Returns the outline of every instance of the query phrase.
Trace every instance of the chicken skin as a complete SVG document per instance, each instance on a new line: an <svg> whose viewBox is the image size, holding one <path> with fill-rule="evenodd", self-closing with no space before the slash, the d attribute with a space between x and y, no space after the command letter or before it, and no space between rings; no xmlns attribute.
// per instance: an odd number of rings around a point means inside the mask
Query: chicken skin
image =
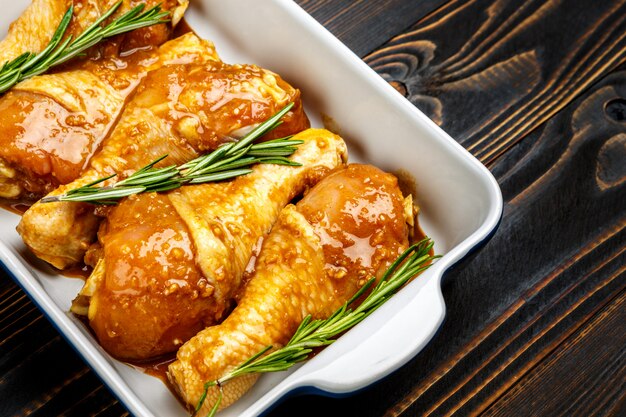
<svg viewBox="0 0 626 417"><path fill-rule="evenodd" d="M0 43L0 64L16 58L26 52L41 52L48 44L70 5L74 4L74 16L65 34L71 35L75 38L98 19L103 14L111 8L119 0L33 0L17 20L11 24L7 35ZM171 18L171 24L163 24L141 29L118 37L114 40L118 44L125 43L125 50L152 45L159 45L169 39L173 27L179 22L188 6L188 0L124 0L122 4L113 17L119 16L139 4L143 3L150 7L160 4L162 10L169 11Z"/></svg>
<svg viewBox="0 0 626 417"><path fill-rule="evenodd" d="M339 137L325 130L309 129L293 137L304 141L290 159L302 163L300 167L265 164L255 166L252 173L227 182L186 186L164 194L149 193L130 197L111 210L99 231L100 258L94 271L74 305L73 311L84 314L86 305L89 322L101 345L112 355L122 359L143 360L174 351L187 340L205 327L219 323L231 309L234 298L242 284L242 277L256 245L269 231L284 206L295 197L319 181L326 173L342 164L346 158L345 144Z"/></svg>
<svg viewBox="0 0 626 417"><path fill-rule="evenodd" d="M157 25L124 35L94 47L92 59L78 59L65 64L63 69L28 79L18 84L0 98L0 198L36 200L61 184L67 183L78 177L101 142L115 124L126 100L146 73L161 66L174 63L219 61L212 44L190 34L157 48L171 33L170 25ZM13 24L7 38L0 43L0 55L24 53L23 45L13 45L11 38L28 35L27 40L46 38L44 22L40 34L30 32L24 21L30 22L44 15L49 18L55 14L57 3L49 1L51 9L49 15L42 10L39 1L32 4L21 18ZM76 14L70 29L80 31L78 26L85 26L100 15L98 2L76 3ZM170 1L165 6L185 9L179 3Z"/></svg>
<svg viewBox="0 0 626 417"><path fill-rule="evenodd" d="M267 346L279 347L287 343L303 319L309 314L315 319L327 318L347 301L373 276L379 278L388 267L408 246L408 229L403 197L395 177L371 166L363 165L350 165L335 172L319 183L295 206L289 205L282 211L276 224L264 242L252 276L245 288L236 308L221 324L205 329L182 346L177 353L177 360L169 366L168 374L170 381L185 403L192 408L197 404L204 390L205 382L216 380ZM234 379L222 385L224 396L220 407L226 407L246 392L257 378L249 375ZM205 415L214 405L218 395L218 388L211 387L199 415Z"/></svg>
<svg viewBox="0 0 626 417"><path fill-rule="evenodd" d="M97 154L91 159L88 169L76 180L55 190L51 195L60 194L114 173L124 177L164 155L168 155L161 165L179 164L194 158L242 135L247 128L262 122L291 102L296 104L284 117L282 125L269 134L277 137L306 129L310 125L301 105L300 93L275 74L252 65L232 65L211 63L201 65L195 64L169 65L150 72L141 82L133 98L126 106L120 120ZM37 203L25 212L17 230L26 244L38 257L61 269L81 262L89 245L95 241L99 220L92 205L69 202Z"/></svg>

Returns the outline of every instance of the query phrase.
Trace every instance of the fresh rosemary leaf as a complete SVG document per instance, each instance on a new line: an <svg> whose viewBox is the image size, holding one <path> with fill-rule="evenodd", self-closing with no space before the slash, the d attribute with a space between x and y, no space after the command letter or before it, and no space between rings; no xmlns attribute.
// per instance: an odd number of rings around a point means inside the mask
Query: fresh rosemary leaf
<svg viewBox="0 0 626 417"><path fill-rule="evenodd" d="M194 415L195 416L197 412L198 412L206 397L208 390L210 387L215 385L214 383L208 382L204 384L204 391L197 406L195 410Z"/></svg>
<svg viewBox="0 0 626 417"><path fill-rule="evenodd" d="M290 111L294 104L295 103L291 103L274 115L264 123L261 124L255 128L247 135L234 145L227 153L232 154L238 151L252 143L255 139L262 136L266 133L278 127L281 123L280 119Z"/></svg>
<svg viewBox="0 0 626 417"><path fill-rule="evenodd" d="M76 193L79 192L84 189L89 190L93 186L106 181L116 176L116 174L112 174L108 176L101 178L89 183L82 187L81 188L69 191L68 194Z"/></svg>
<svg viewBox="0 0 626 417"><path fill-rule="evenodd" d="M122 4L122 0L120 0L76 38L68 36L63 40L72 18L74 9L72 5L68 8L46 48L37 54L29 52L24 53L13 60L5 62L0 69L0 94L6 92L16 84L26 79L46 72L52 67L57 66L70 60L77 56L81 55L88 49L105 39L137 29L169 21L169 12L162 12L159 4L144 12L145 4L141 4L135 7L105 26L100 26L103 22L112 16Z"/></svg>
<svg viewBox="0 0 626 417"><path fill-rule="evenodd" d="M261 158L255 158L257 159L259 163L270 164L281 165L292 166L296 167L301 165L300 163L293 161L283 157L265 157Z"/></svg>
<svg viewBox="0 0 626 417"><path fill-rule="evenodd" d="M248 155L253 156L288 156L295 152L296 147L286 147L282 148L276 148L263 150L259 151L252 148L248 153Z"/></svg>
<svg viewBox="0 0 626 417"><path fill-rule="evenodd" d="M138 187L116 188L102 187L100 188L94 188L90 190L85 190L66 195L68 199L59 198L56 196L45 197L39 201L43 203L58 201L91 202L97 201L102 204L107 204L107 202L117 201L125 197L146 191L146 187Z"/></svg>
<svg viewBox="0 0 626 417"><path fill-rule="evenodd" d="M228 156L228 151L223 154L223 159L215 162L201 169L196 170L192 173L186 172L184 175L191 177L195 177L197 175L202 175L207 173L214 172L222 171L228 168L231 164L235 163L243 158L248 156L247 154L250 148L248 147L235 154L231 156Z"/></svg>
<svg viewBox="0 0 626 417"><path fill-rule="evenodd" d="M430 266L433 260L439 257L429 254L434 244L428 237L406 249L385 272L378 283L374 286L375 278L371 279L340 308L325 320L313 320L310 315L304 318L288 343L282 348L272 351L272 346L268 346L217 380L204 383L204 390L195 409L194 417L201 410L207 396L209 388L215 386L219 387L218 400L206 417L213 417L216 413L223 396L222 388L225 383L237 377L248 374L283 371L308 358L313 349L332 344L338 336L362 321L376 310L410 280ZM352 309L351 305L371 288L371 291L357 307Z"/></svg>
<svg viewBox="0 0 626 417"><path fill-rule="evenodd" d="M176 180L170 180L172 181L162 183L158 185L150 186L146 187L145 193L146 192L164 192L172 190L178 188L182 185L180 181Z"/></svg>
<svg viewBox="0 0 626 417"><path fill-rule="evenodd" d="M210 415L214 415L216 414L218 410L220 405L223 398L222 392L220 390L220 393L216 402L212 408L210 412Z"/></svg>
<svg viewBox="0 0 626 417"><path fill-rule="evenodd" d="M299 145L304 142L300 140L293 140L289 137L285 137L287 138L277 139L273 140L253 145L256 150L260 151L262 150L286 146L295 146Z"/></svg>
<svg viewBox="0 0 626 417"><path fill-rule="evenodd" d="M164 160L168 155L163 155L126 178L108 186L95 186L115 177L114 175L99 179L88 184L60 195L44 197L40 202L44 203L66 201L85 202L110 205L130 195L145 192L162 192L175 189L185 184L196 184L228 180L252 172L251 166L258 164L270 164L292 166L302 165L286 158L294 153L303 141L291 139L291 136L262 143L254 144L255 140L280 124L280 120L293 106L292 102L280 111L246 135L238 142L224 144L212 152L194 159L182 165L159 168L155 168L156 164Z"/></svg>
<svg viewBox="0 0 626 417"><path fill-rule="evenodd" d="M228 150L228 146L231 144L226 144L228 145L223 145L211 153L205 156L197 158L185 164L180 167L181 170L187 170L186 173L187 176L192 176L196 172L210 166L216 161L220 161L224 156Z"/></svg>
<svg viewBox="0 0 626 417"><path fill-rule="evenodd" d="M251 173L253 169L239 169L237 170L232 170L210 174L205 175L193 178L190 182L190 184L197 184L211 182L215 182L233 178Z"/></svg>
<svg viewBox="0 0 626 417"><path fill-rule="evenodd" d="M117 183L117 187L138 186L149 186L156 183L163 183L167 180L169 180L177 176L178 172L174 166L170 167L135 173L135 174L128 178Z"/></svg>

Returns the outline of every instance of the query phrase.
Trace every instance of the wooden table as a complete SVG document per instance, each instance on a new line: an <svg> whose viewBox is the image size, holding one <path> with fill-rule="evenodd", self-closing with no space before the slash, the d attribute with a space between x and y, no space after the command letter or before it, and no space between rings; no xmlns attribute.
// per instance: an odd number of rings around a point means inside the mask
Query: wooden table
<svg viewBox="0 0 626 417"><path fill-rule="evenodd" d="M304 7L403 94L487 166L499 181L506 202L500 229L486 247L448 273L442 287L448 310L446 321L434 340L411 362L381 382L349 398L336 399L308 396L287 399L270 416L468 416L626 416L626 238L626 17L626 0L384 0L297 0ZM11 279L3 273L0 278L0 416L119 416L128 414Z"/></svg>

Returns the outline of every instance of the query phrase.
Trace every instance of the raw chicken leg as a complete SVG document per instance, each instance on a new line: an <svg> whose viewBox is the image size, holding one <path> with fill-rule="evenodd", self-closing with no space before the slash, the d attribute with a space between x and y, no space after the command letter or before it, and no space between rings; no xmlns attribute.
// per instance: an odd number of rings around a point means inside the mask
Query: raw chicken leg
<svg viewBox="0 0 626 417"><path fill-rule="evenodd" d="M60 194L114 173L123 177L139 169L161 156L168 154L162 165L178 164L194 158L200 154L214 149L222 143L233 140L242 130L265 120L291 102L297 103L283 119L284 124L270 133L275 136L302 131L310 125L300 102L300 93L275 74L255 66L218 64L206 65L172 65L150 72L141 83L132 99L127 105L113 132L104 142L102 148L91 160L89 168L76 180L55 190L52 194ZM26 244L38 257L61 269L81 262L89 245L95 241L99 220L94 213L94 205L69 202L36 203L25 213L17 229Z"/></svg>
<svg viewBox="0 0 626 417"><path fill-rule="evenodd" d="M66 33L75 37L82 32L115 4L119 0L32 0L32 2L18 19L11 24L7 35L0 43L0 65L7 61L12 60L26 52L40 52L46 47L71 4L74 4L74 17ZM114 16L122 14L138 4L145 3L147 8L161 3L162 10L171 11L171 25L157 25L135 31L117 39L118 44L123 38L129 49L149 45L159 45L169 38L172 27L179 22L188 6L188 0L125 0Z"/></svg>
<svg viewBox="0 0 626 417"><path fill-rule="evenodd" d="M242 276L256 245L269 231L282 208L298 195L321 179L326 173L342 164L346 158L345 144L339 137L325 130L309 129L293 137L304 141L290 159L302 163L301 167L274 165L257 165L251 174L226 182L186 186L165 194L150 193L129 197L110 212L99 233L100 259L72 311L84 314L87 302L89 321L102 346L114 356L124 359L143 360L173 351L203 328L220 322L231 309L235 296L242 285Z"/></svg>
<svg viewBox="0 0 626 417"><path fill-rule="evenodd" d="M255 267L255 272L244 290L238 305L222 324L205 329L179 349L176 361L169 366L169 379L186 404L193 408L198 402L204 390L205 382L216 380L267 346L278 347L288 342L302 320L309 314L315 319L327 318L347 301L372 276L379 277L408 246L408 230L404 202L395 177L371 166L361 165L349 165L326 178L315 187L295 206L291 205L285 208L264 244ZM221 406L226 407L246 392L255 380L255 376L243 376L223 384L224 396ZM211 387L199 415L205 415L217 400L218 388Z"/></svg>
<svg viewBox="0 0 626 417"><path fill-rule="evenodd" d="M219 61L212 44L189 34L158 49L156 47L168 39L173 25L188 6L186 0L170 0L161 5L176 17L170 24L157 25L121 35L94 47L90 52L91 59L76 59L53 72L25 80L0 97L0 198L36 200L60 185L72 181L82 172L88 161L117 120L126 99L134 90L141 78L149 71L170 63ZM39 51L47 42L71 1L35 0L11 27L7 38L0 42L0 64L27 51ZM74 17L67 32L77 34L89 25L115 1L75 1ZM138 2L126 1L117 13L122 12ZM157 2L150 0L146 6Z"/></svg>

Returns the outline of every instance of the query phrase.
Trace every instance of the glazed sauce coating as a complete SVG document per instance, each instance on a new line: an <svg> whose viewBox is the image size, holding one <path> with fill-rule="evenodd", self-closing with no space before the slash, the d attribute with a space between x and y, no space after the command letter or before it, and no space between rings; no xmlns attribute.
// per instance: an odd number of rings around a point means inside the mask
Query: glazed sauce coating
<svg viewBox="0 0 626 417"><path fill-rule="evenodd" d="M225 305L213 302L213 289L203 277L194 260L194 248L187 227L173 209L167 197L160 194L151 193L143 198L130 197L111 213L109 220L100 231L100 238L108 243L103 249L107 265L103 285L91 302L96 304L96 315L90 318L90 324L103 347L115 356L125 359L149 358L172 351L204 327L215 323L216 318L222 315Z"/></svg>
<svg viewBox="0 0 626 417"><path fill-rule="evenodd" d="M77 177L89 156L93 153L99 144L98 137L110 122L112 116L99 112L100 105L88 106L87 117L82 114L74 114L52 99L47 97L25 92L15 91L7 94L0 102L0 124L3 128L0 135L1 156L8 162L19 166L36 177L44 178L53 185L68 182ZM102 126L95 135L92 129L96 126Z"/></svg>
<svg viewBox="0 0 626 417"><path fill-rule="evenodd" d="M123 101L114 109L101 104L103 91L97 87L80 88L80 92L65 91L82 106L80 110L70 108L55 99L55 92L46 92L21 91L20 85L0 98L0 159L18 174L3 181L13 185L0 190L1 195L8 198L23 197L35 199L76 178L82 172L90 158L115 122L122 107ZM123 34L95 46L87 53L88 59L73 60L48 72L82 72L92 74L98 80L113 89L122 100L132 92L150 64L154 63L156 47L166 41L171 35L172 29L170 24L161 24ZM74 16L67 33L77 35L104 10L113 5L114 1L102 1L98 4L83 0L74 2ZM177 0L156 1L133 0L126 1L116 15L143 2L149 7L160 3L163 10L169 10L178 5Z"/></svg>
<svg viewBox="0 0 626 417"><path fill-rule="evenodd" d="M28 201L12 200L0 198L0 208L1 208L17 215L22 216L25 211L29 209L30 205Z"/></svg>
<svg viewBox="0 0 626 417"><path fill-rule="evenodd" d="M133 99L133 106L140 108L149 108L158 117L168 123L171 133L185 142L198 153L214 149L219 145L242 136L247 130L238 131L243 128L259 123L269 118L280 109L276 103L296 102L296 106L283 118L283 125L268 134L267 138L281 137L288 132L300 131L309 127L309 122L302 109L299 90L294 89L276 75L253 65L233 65L215 63L210 66L202 65L176 65L166 66L152 72L146 77L138 88Z"/></svg>
<svg viewBox="0 0 626 417"><path fill-rule="evenodd" d="M129 32L120 36L121 39L118 39L119 47L118 54L123 54L130 51L152 45L159 45L170 39L174 30L169 22L164 24L154 25ZM162 10L171 11L175 9L178 5L178 0L131 0L129 9L141 4L145 4L144 11L156 5L160 5Z"/></svg>
<svg viewBox="0 0 626 417"><path fill-rule="evenodd" d="M165 23L135 30L112 38L95 46L87 53L87 57L92 59L105 56L118 55L130 50L152 45L157 46L170 39L173 30L170 23ZM83 32L102 14L112 7L119 0L67 0L66 10L72 3L74 7L74 16L65 34L71 35L75 38ZM145 10L157 5L161 5L161 10L172 11L178 6L178 0L124 0L121 6L114 15L105 21L104 25L108 24L129 10L141 4L145 4Z"/></svg>
<svg viewBox="0 0 626 417"><path fill-rule="evenodd" d="M168 157L160 166L183 163L215 148L224 143L233 141L242 136L254 125L263 122L289 102L296 102L295 106L283 119L283 123L265 137L272 138L305 129L310 125L300 102L300 92L287 84L276 75L251 65L231 65L213 62L208 64L182 64L168 65L152 71L143 79L126 107L119 123L90 162L90 166L100 176L116 172L124 176L128 175L166 153Z"/></svg>
<svg viewBox="0 0 626 417"><path fill-rule="evenodd" d="M316 235L320 238L324 253L326 274L338 284L336 288L337 296L343 299L350 295L372 277L379 278L390 263L406 249L408 242L408 231L404 216L403 197L398 187L396 177L370 165L351 164L334 172L312 189L297 205L297 209L313 225Z"/></svg>
<svg viewBox="0 0 626 417"><path fill-rule="evenodd" d="M99 18L103 14L118 2L118 0L32 0L31 4L18 19L11 24L6 38L0 41L0 64L13 59L26 52L36 53L41 51L47 46L64 14L73 5L73 16L64 35L71 36L75 39ZM107 45L111 42L127 43L131 48L135 45L157 45L170 36L172 30L171 22L133 31L131 33L119 35L90 49L86 55L90 58L101 53L103 45ZM173 11L175 20L184 9L180 7L179 0L123 0L121 5L113 15L103 23L107 24L139 4L145 3L148 8L160 3L163 10ZM82 58L72 60L77 61Z"/></svg>
<svg viewBox="0 0 626 417"><path fill-rule="evenodd" d="M101 90L97 88L80 90L80 93L67 91L81 106L79 112L69 109L54 98L36 92L22 91L18 88L0 97L0 157L11 166L16 168L31 181L23 185L30 193L46 194L60 184L64 184L76 179L85 168L90 158L98 149L101 142L115 122L122 105L116 106L115 113L110 114L107 107L102 104ZM91 74L110 88L123 99L129 95L137 85L148 67L158 60L154 48L144 48L122 58L115 57L92 61L87 61L74 65L74 70Z"/></svg>
<svg viewBox="0 0 626 417"><path fill-rule="evenodd" d="M63 276L71 278L77 278L82 280L86 280L91 274L93 270L92 266L86 265L76 265L76 266L60 272Z"/></svg>

